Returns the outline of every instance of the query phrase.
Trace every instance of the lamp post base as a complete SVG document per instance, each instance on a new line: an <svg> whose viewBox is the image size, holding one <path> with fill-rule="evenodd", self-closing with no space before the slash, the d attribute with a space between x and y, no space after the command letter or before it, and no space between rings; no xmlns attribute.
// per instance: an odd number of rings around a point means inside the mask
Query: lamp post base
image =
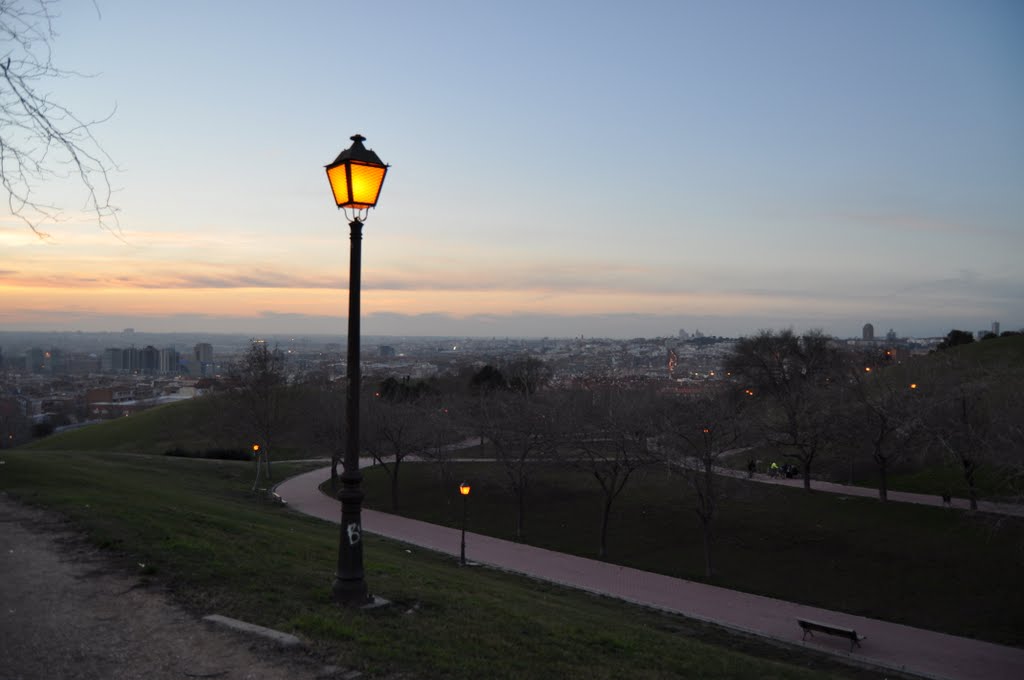
<svg viewBox="0 0 1024 680"><path fill-rule="evenodd" d="M354 609L372 609L390 604L390 601L384 598L366 593L365 584L357 584L336 578L332 590L332 600L343 607Z"/></svg>
<svg viewBox="0 0 1024 680"><path fill-rule="evenodd" d="M344 580L336 576L332 589L332 599L339 604L346 606L352 606L357 607L365 605L373 601L373 597L368 593L365 581L361 579L357 581Z"/></svg>

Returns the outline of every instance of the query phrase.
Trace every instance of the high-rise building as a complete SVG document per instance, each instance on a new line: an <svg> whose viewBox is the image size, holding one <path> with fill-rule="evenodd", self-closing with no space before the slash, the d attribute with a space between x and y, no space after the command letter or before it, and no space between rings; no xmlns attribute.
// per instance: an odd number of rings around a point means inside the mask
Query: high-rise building
<svg viewBox="0 0 1024 680"><path fill-rule="evenodd" d="M122 369L128 372L136 374L142 372L141 354L139 349L133 346L123 350L123 358Z"/></svg>
<svg viewBox="0 0 1024 680"><path fill-rule="evenodd" d="M862 335L862 339L866 341L874 341L874 329L872 323L866 323L863 327Z"/></svg>
<svg viewBox="0 0 1024 680"><path fill-rule="evenodd" d="M179 366L179 353L173 347L170 347L159 350L159 362L158 371L162 374L177 374Z"/></svg>
<svg viewBox="0 0 1024 680"><path fill-rule="evenodd" d="M141 371L145 374L153 374L157 373L160 361L159 360L160 353L153 345L147 345L141 352Z"/></svg>
<svg viewBox="0 0 1024 680"><path fill-rule="evenodd" d="M998 336L1000 333L1000 321L993 321L992 323L991 330L992 334Z"/></svg>
<svg viewBox="0 0 1024 680"><path fill-rule="evenodd" d="M211 344L207 343L197 343L194 348L194 358L201 363L213 363L213 348Z"/></svg>
<svg viewBox="0 0 1024 680"><path fill-rule="evenodd" d="M125 369L124 362L124 352L119 348L106 348L101 357L101 371L105 373L113 373L120 372Z"/></svg>
<svg viewBox="0 0 1024 680"><path fill-rule="evenodd" d="M40 347L34 347L26 351L26 361L29 372L39 374L44 372L46 365L46 354Z"/></svg>

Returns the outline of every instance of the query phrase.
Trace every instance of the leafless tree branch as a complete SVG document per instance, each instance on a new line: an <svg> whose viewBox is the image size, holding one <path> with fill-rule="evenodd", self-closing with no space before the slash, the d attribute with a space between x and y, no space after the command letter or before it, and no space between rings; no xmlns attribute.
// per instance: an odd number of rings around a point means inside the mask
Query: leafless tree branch
<svg viewBox="0 0 1024 680"><path fill-rule="evenodd" d="M110 174L118 169L93 134L94 128L110 119L114 113L98 120L83 120L43 89L52 81L85 76L76 72L59 68L52 61L52 43L57 37L54 27L57 0L0 0L0 34L3 38L0 56L0 185L6 193L10 213L22 221L40 238L47 238L42 225L64 220L60 208L41 196L41 186L55 180L76 179L85 189L84 209L93 214L101 227L120 237L119 209L112 203L113 193Z"/></svg>

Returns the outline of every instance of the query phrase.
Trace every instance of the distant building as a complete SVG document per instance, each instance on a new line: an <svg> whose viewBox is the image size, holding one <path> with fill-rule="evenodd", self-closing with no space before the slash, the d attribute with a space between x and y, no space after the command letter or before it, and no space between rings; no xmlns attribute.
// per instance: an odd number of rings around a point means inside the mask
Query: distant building
<svg viewBox="0 0 1024 680"><path fill-rule="evenodd" d="M874 326L870 323L868 323L863 326L862 339L866 341L874 341Z"/></svg>
<svg viewBox="0 0 1024 680"><path fill-rule="evenodd" d="M996 335L996 336L1000 335L1000 321L993 321L992 323L991 330L992 334Z"/></svg>
<svg viewBox="0 0 1024 680"><path fill-rule="evenodd" d="M39 374L43 373L46 367L47 353L38 347L34 347L26 351L26 363L31 373Z"/></svg>
<svg viewBox="0 0 1024 680"><path fill-rule="evenodd" d="M197 343L194 348L194 358L201 363L213 363L213 346L209 343Z"/></svg>
<svg viewBox="0 0 1024 680"><path fill-rule="evenodd" d="M886 335L886 342L892 343L897 341L897 335L894 329L890 328Z"/></svg>
<svg viewBox="0 0 1024 680"><path fill-rule="evenodd" d="M679 334L679 339L683 341L687 341L690 337L689 333L684 329L680 329Z"/></svg>
<svg viewBox="0 0 1024 680"><path fill-rule="evenodd" d="M143 374L154 374L158 372L160 351L151 345L147 345L140 353L141 369Z"/></svg>
<svg viewBox="0 0 1024 680"><path fill-rule="evenodd" d="M138 374L141 370L141 357L140 350L134 346L123 350L123 370L128 372Z"/></svg>
<svg viewBox="0 0 1024 680"><path fill-rule="evenodd" d="M124 361L124 352L119 348L109 348L105 349L101 357L101 371L105 373L116 373L125 370Z"/></svg>
<svg viewBox="0 0 1024 680"><path fill-rule="evenodd" d="M214 361L213 346L209 343L197 343L194 347L193 361L187 362L187 369L190 374L196 377L208 377L213 375L215 371L214 366Z"/></svg>
<svg viewBox="0 0 1024 680"><path fill-rule="evenodd" d="M179 353L173 347L170 347L159 350L159 357L158 372L162 374L177 374L179 371Z"/></svg>
<svg viewBox="0 0 1024 680"><path fill-rule="evenodd" d="M381 345L379 348L379 356L383 358L388 358L396 356L396 352L393 346Z"/></svg>

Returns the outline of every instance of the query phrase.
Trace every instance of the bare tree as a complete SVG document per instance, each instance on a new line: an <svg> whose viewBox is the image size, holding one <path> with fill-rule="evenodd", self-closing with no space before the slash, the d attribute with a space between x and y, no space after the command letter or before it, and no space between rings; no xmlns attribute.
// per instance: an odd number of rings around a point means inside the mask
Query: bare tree
<svg viewBox="0 0 1024 680"><path fill-rule="evenodd" d="M837 404L840 369L839 356L829 337L818 331L810 331L799 337L790 330L780 331L762 330L758 334L739 340L727 363L729 371L747 381L753 395L765 397L760 424L765 440L787 457L795 459L800 465L805 489L810 490L810 476L812 465L817 456L831 443L835 421L830 409Z"/></svg>
<svg viewBox="0 0 1024 680"><path fill-rule="evenodd" d="M338 477L338 466L342 464L346 442L346 425L344 421L346 391L343 381L331 382L326 379L309 380L297 391L292 393L297 402L297 406L304 415L305 426L300 429L298 440L312 450L331 457L331 478L332 490L337 491Z"/></svg>
<svg viewBox="0 0 1024 680"><path fill-rule="evenodd" d="M278 437L286 422L285 406L287 397L284 393L286 386L286 378L284 370L284 356L278 349L270 350L264 341L253 341L246 353L229 371L229 377L234 384L241 417L244 423L249 426L260 447L257 463L257 472L253 488L258 488L260 473L260 462L262 461L267 481L271 480L271 466L270 457Z"/></svg>
<svg viewBox="0 0 1024 680"><path fill-rule="evenodd" d="M550 381L552 374L551 368L543 361L535 357L525 355L509 362L503 366L501 374L503 374L509 388L515 391L532 395L546 386Z"/></svg>
<svg viewBox="0 0 1024 680"><path fill-rule="evenodd" d="M45 238L41 224L61 220L61 210L39 194L41 185L73 179L85 188L85 208L94 215L100 226L119 235L117 209L111 202L112 190L110 175L116 166L93 135L93 129L111 116L98 120L82 120L49 93L52 82L82 75L54 65L51 45L57 36L53 24L57 16L57 0L0 0L0 34L3 38L0 60L0 185L6 193L11 214L19 218L38 236Z"/></svg>
<svg viewBox="0 0 1024 680"><path fill-rule="evenodd" d="M654 407L650 391L626 390L610 387L602 389L562 392L553 413L563 432L564 451L567 463L588 473L601 489L599 548L598 553L603 560L607 555L607 534L613 505L635 472L654 461L649 443L654 433Z"/></svg>
<svg viewBox="0 0 1024 680"><path fill-rule="evenodd" d="M909 454L916 439L924 432L923 407L926 402L926 388L915 383L911 384L906 381L903 371L858 363L850 368L850 381L855 402L847 417L849 437L869 451L879 474L879 499L887 502L889 470Z"/></svg>
<svg viewBox="0 0 1024 680"><path fill-rule="evenodd" d="M743 411L749 404L748 395L730 385L724 385L700 395L672 401L662 425L666 436L663 444L669 448L669 462L681 469L694 501L693 505L701 525L705 558L705 576L710 579L714 573L712 555L714 540L714 521L724 494L723 483L725 479L717 469L726 453L739 446L744 435Z"/></svg>
<svg viewBox="0 0 1024 680"><path fill-rule="evenodd" d="M960 370L953 369L944 373L942 382L936 386L937 394L932 398L928 418L928 426L934 443L940 451L954 461L960 468L967 489L971 509L976 511L978 498L977 477L982 468L989 464L994 454L995 437L994 422L989 395L990 384L984 377L975 375L972 379Z"/></svg>
<svg viewBox="0 0 1024 680"><path fill-rule="evenodd" d="M427 442L420 453L424 459L434 464L443 488L453 488L456 481L452 473L452 461L460 452L459 440L463 436L457 412L465 412L469 397L447 393L443 398L439 396L424 404L424 421L425 435ZM446 501L450 504L453 498L452 494L445 494Z"/></svg>
<svg viewBox="0 0 1024 680"><path fill-rule="evenodd" d="M553 422L548 409L539 396L524 389L519 391L494 391L482 396L480 403L480 421L483 434L493 445L497 462L504 471L509 488L516 500L516 523L515 536L517 540L523 540L526 499L533 473L540 461L549 457L555 442L552 430Z"/></svg>
<svg viewBox="0 0 1024 680"><path fill-rule="evenodd" d="M362 400L364 412L363 421L365 425L363 432L364 445L376 461L386 472L390 478L392 510L397 511L399 507L399 475L403 460L429 446L433 431L425 425L427 415L416 399L412 400L387 398L380 391L373 398Z"/></svg>

